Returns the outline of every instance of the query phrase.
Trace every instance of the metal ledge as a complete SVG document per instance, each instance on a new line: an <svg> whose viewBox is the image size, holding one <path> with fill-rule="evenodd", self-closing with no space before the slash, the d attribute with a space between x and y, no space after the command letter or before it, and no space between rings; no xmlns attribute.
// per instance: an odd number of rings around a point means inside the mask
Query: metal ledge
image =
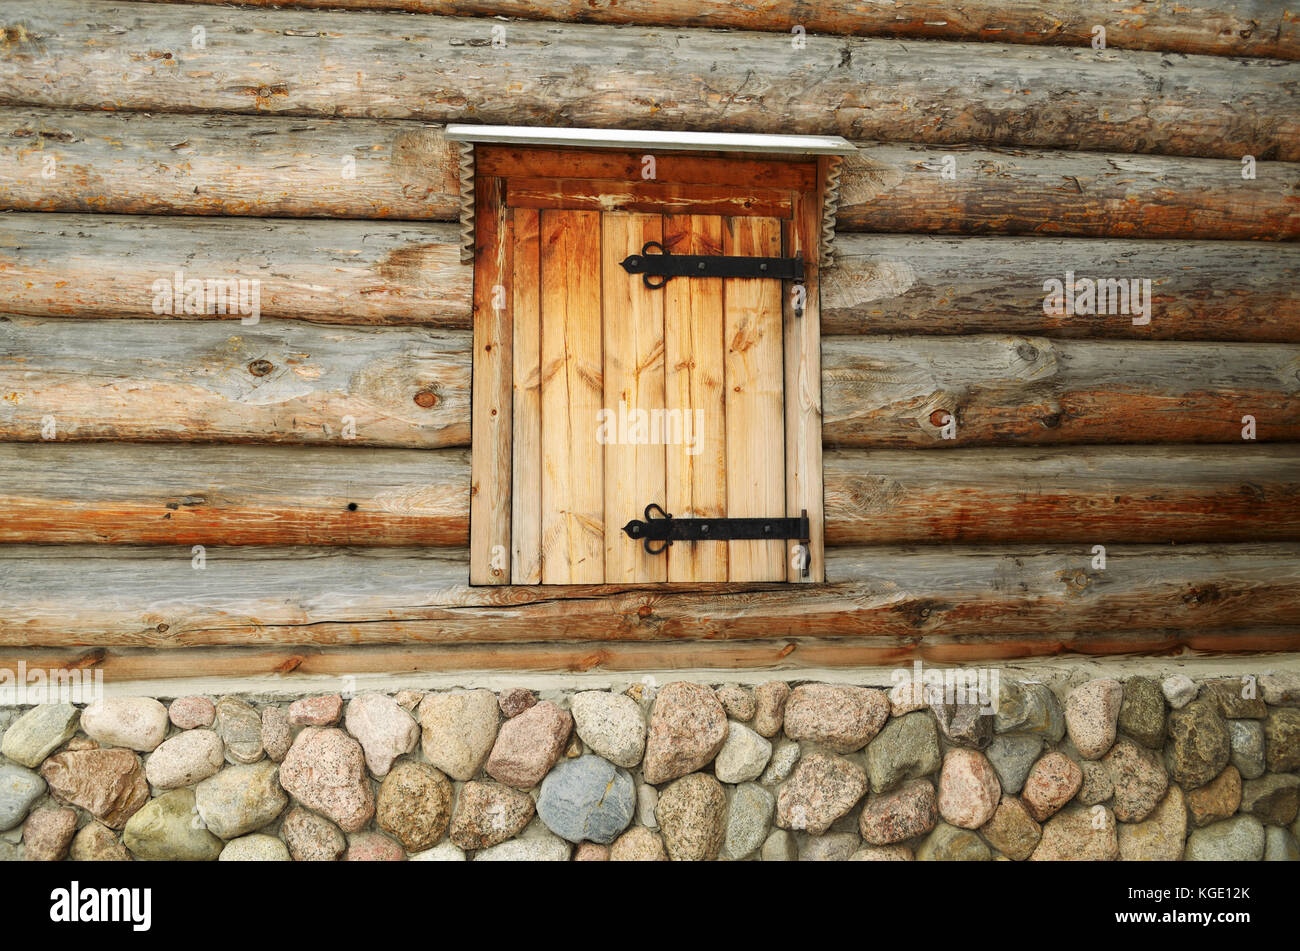
<svg viewBox="0 0 1300 951"><path fill-rule="evenodd" d="M446 138L454 141L517 145L566 146L577 148L599 148L720 151L813 156L851 154L858 151L853 144L838 136L792 135L567 128L449 124L445 131Z"/></svg>

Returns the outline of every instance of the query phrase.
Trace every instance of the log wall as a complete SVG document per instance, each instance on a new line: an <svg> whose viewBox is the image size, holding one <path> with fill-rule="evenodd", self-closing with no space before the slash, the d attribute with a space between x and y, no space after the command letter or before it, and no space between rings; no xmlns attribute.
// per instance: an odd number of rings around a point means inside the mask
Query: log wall
<svg viewBox="0 0 1300 951"><path fill-rule="evenodd" d="M1300 250L1300 44L1294 18L1277 4L1006 0L938 9L931 4L603 3L436 0L300 0L296 5L15 0L0 12L0 440L0 663L97 665L116 678L185 676L199 663L229 674L483 668L563 670L942 662L1052 654L1300 649L1293 607L1300 592ZM447 121L847 135L860 145L841 176L836 265L821 274L827 585L566 588L467 586L472 270L459 262L457 153L442 131ZM1050 314L1051 281L1150 280L1150 313ZM255 315L158 301L177 277L258 282ZM1089 47L1095 24L1107 26L1108 49Z"/></svg>

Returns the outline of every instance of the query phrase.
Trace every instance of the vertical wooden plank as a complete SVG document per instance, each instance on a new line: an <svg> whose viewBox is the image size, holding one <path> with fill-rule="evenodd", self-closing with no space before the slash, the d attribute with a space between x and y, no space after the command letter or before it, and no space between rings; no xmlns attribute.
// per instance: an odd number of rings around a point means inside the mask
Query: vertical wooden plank
<svg viewBox="0 0 1300 951"><path fill-rule="evenodd" d="M510 519L512 404L511 314L509 293L511 244L502 178L480 178L476 183L476 226L473 304L472 441L470 520L470 583L475 584L505 584L510 581Z"/></svg>
<svg viewBox="0 0 1300 951"><path fill-rule="evenodd" d="M540 390L541 346L539 213L531 209L512 209L511 214L512 227L513 365L513 473L511 503L512 544L511 581L515 584L536 584L541 582L541 416Z"/></svg>
<svg viewBox="0 0 1300 951"><path fill-rule="evenodd" d="M666 447L666 509L678 517L722 517L726 515L726 422L723 281L712 279L673 278L664 289L666 395L668 412L680 412L684 431L692 437L688 443ZM668 549L668 581L727 581L728 544L724 542L681 542ZM664 244L673 254L722 254L722 218L718 216L673 215L664 217Z"/></svg>
<svg viewBox="0 0 1300 951"><path fill-rule="evenodd" d="M781 516L786 506L783 388L782 282L762 279L729 279L724 282L726 360L727 512L728 517ZM782 581L787 577L785 541L729 541L729 581ZM724 255L780 256L782 227L777 219L756 217L727 217L724 224Z"/></svg>
<svg viewBox="0 0 1300 951"><path fill-rule="evenodd" d="M540 219L541 302L542 534L542 583L601 583L604 572L603 510L603 460L597 440L598 414L603 399L600 279L600 212L545 210Z"/></svg>
<svg viewBox="0 0 1300 951"><path fill-rule="evenodd" d="M652 555L620 530L630 518L640 518L647 503L665 505L665 440L680 437L665 417L664 322L664 290L647 289L639 276L629 274L618 264L630 254L639 254L647 241L662 242L662 218L658 215L606 213L602 220L603 383L604 531L606 583L667 581L667 553Z"/></svg>
<svg viewBox="0 0 1300 951"><path fill-rule="evenodd" d="M810 524L810 535L805 554L807 567L806 575L794 554L798 541L787 541L787 577L790 582L818 582L824 580L824 516L822 462L822 418L819 283L821 192L796 193L793 219L786 223L786 255L802 254L805 264L802 317L796 314L798 287L786 283L783 294L785 359L786 472L787 515L798 516L806 509ZM826 167L821 166L822 181Z"/></svg>

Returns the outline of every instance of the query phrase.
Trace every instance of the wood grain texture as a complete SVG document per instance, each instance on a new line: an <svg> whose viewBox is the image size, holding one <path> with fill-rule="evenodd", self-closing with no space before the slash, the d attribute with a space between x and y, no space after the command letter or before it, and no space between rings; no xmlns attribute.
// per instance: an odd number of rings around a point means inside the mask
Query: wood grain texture
<svg viewBox="0 0 1300 951"><path fill-rule="evenodd" d="M836 134L854 138L1042 146L1259 159L1300 160L1300 110L1296 109L1300 68L1286 61L1164 56L1151 52L808 36L800 49L785 35L595 25L501 24L480 20L358 12L315 12L99 2L92 20L76 0L17 0L6 5L4 24L14 39L0 67L0 103L32 106L472 121L485 123ZM192 26L203 23L213 41L197 51L190 43ZM505 28L505 51L491 44L496 25Z"/></svg>
<svg viewBox="0 0 1300 951"><path fill-rule="evenodd" d="M587 150L532 146L514 146L480 143L475 145L475 166L478 174L527 179L576 179L628 183L655 182L668 185L742 186L748 189L779 190L812 190L816 185L815 165L791 156L751 156L729 152L624 150L603 148ZM710 194L691 189L681 194ZM653 166L645 159L653 153Z"/></svg>
<svg viewBox="0 0 1300 951"><path fill-rule="evenodd" d="M782 297L784 282L755 279L727 279L723 287L725 349L726 495L727 516L733 518L779 517L785 513L785 387ZM728 578L733 581L784 581L787 573L786 541L728 541ZM780 257L782 245L782 224L773 218L723 218L723 255Z"/></svg>
<svg viewBox="0 0 1300 951"><path fill-rule="evenodd" d="M457 213L457 156L439 126L409 121L89 112L57 109L0 108L0 205L24 211L455 220ZM1300 165L1259 160L1254 180L1243 179L1239 160L1025 149L859 142L860 153L845 160L838 227L843 231L1061 235L1095 237L1282 240L1300 237ZM644 155L613 150L593 152L477 146L477 173L488 177L526 169L528 175L641 180ZM664 154L656 157L655 180L666 183L744 185L805 190L816 185L806 163ZM943 178L944 158L953 158L956 178ZM344 157L352 157L354 177L345 177ZM54 178L42 176L47 160L54 160Z"/></svg>
<svg viewBox="0 0 1300 951"><path fill-rule="evenodd" d="M542 470L541 443L541 279L539 214L536 210L517 209L512 211L513 318L512 323L513 389L511 465L512 479L510 500L512 557L510 567L512 584L535 584L541 581L541 492Z"/></svg>
<svg viewBox="0 0 1300 951"><path fill-rule="evenodd" d="M424 448L470 445L470 335L466 332L419 328L328 327L296 321L266 320L254 326L208 321L177 324L161 334L156 321L84 321L14 316L0 319L0 440L215 442Z"/></svg>
<svg viewBox="0 0 1300 951"><path fill-rule="evenodd" d="M648 554L642 545L623 533L622 528L630 519L640 518L647 503L664 505L666 486L666 451L663 427L656 433L651 412L666 408L664 355L665 307L663 291L647 289L640 278L627 273L618 263L630 254L639 254L648 241L663 243L663 218L658 215L634 215L611 213L601 215L601 251L598 263L602 284L598 322L601 329L603 398L602 408L607 414L603 452L604 582L667 581L667 557ZM626 434L619 432L621 419L628 420Z"/></svg>
<svg viewBox="0 0 1300 951"><path fill-rule="evenodd" d="M213 545L276 544L465 546L468 541L469 452L462 450L374 449L362 452L347 448L36 444L0 445L0 502L7 514L0 524L0 543L25 541ZM468 561L459 569L466 578Z"/></svg>
<svg viewBox="0 0 1300 951"><path fill-rule="evenodd" d="M1275 344L1054 340L1042 337L988 335L949 337L830 337L824 341L825 444L869 448L945 448L986 445L1095 443L1243 443L1243 416L1253 416L1259 441L1300 441L1300 346Z"/></svg>
<svg viewBox="0 0 1300 951"><path fill-rule="evenodd" d="M1300 445L1245 443L1238 446L1011 449L958 449L942 453L918 453L912 450L836 451L825 454L827 544L897 543L1028 542L1076 543L1244 541L1255 539L1300 539Z"/></svg>
<svg viewBox="0 0 1300 951"><path fill-rule="evenodd" d="M788 217L791 212L790 192L749 186L683 185L649 182L619 182L597 179L584 180L569 178L510 178L508 202L512 207L568 209L673 214L680 213Z"/></svg>
<svg viewBox="0 0 1300 951"><path fill-rule="evenodd" d="M604 527L603 452L596 438L603 399L600 258L601 217L599 212L545 210L540 217L541 278L542 576L543 584L596 583L603 581L605 560Z"/></svg>
<svg viewBox="0 0 1300 951"><path fill-rule="evenodd" d="M159 115L17 108L0 110L0 203L9 208L35 211L257 216L422 219L451 220L456 217L458 189L456 144L444 140L441 126L399 121L223 115Z"/></svg>
<svg viewBox="0 0 1300 951"><path fill-rule="evenodd" d="M466 552L425 549L209 548L203 570L193 569L190 549L99 546L7 546L0 548L5 584L0 590L0 645L174 648L203 645L503 644L521 642L693 640L698 643L797 638L899 638L903 650L936 636L992 646L1020 634L1055 652L1077 632L1110 635L1110 652L1130 651L1127 632L1159 629L1165 632L1198 631L1230 639L1236 629L1294 623L1294 606L1300 594L1300 545L1275 543L1170 547L1110 545L1105 569L1097 568L1089 547L876 547L828 551L828 585L601 586L593 588L468 586L465 581Z"/></svg>
<svg viewBox="0 0 1300 951"><path fill-rule="evenodd" d="M682 411L684 425L689 419L693 440L666 447L666 510L676 517L726 517L727 453L724 293L724 281L686 277L672 279L664 288L667 409ZM672 254L723 254L722 219L718 216L682 215L664 217L664 244ZM678 541L666 551L669 581L692 581L704 578L727 578L727 545Z"/></svg>
<svg viewBox="0 0 1300 951"><path fill-rule="evenodd" d="M1300 236L1300 165L1290 162L1255 162L1254 179L1244 178L1240 160L1005 148L992 150L961 146L936 147L911 144L859 143L859 153L845 157L837 228L845 231L986 234L1023 234L1144 239L1293 240Z"/></svg>
<svg viewBox="0 0 1300 951"><path fill-rule="evenodd" d="M260 318L289 318L336 323L387 324L426 324L467 329L471 326L472 267L459 263L459 237L453 224L99 215L10 214L0 216L0 274L6 290L5 311L36 316L111 317L242 320L238 314L155 312L155 282L172 283L179 270L187 280L243 279L257 284Z"/></svg>
<svg viewBox="0 0 1300 951"><path fill-rule="evenodd" d="M512 222L504 202L504 183L502 179L477 177L475 183L474 284L473 288L472 467L469 496L470 536L470 581L475 584L509 584L511 577L511 509L514 376L512 350L513 326L511 281L513 244Z"/></svg>
<svg viewBox="0 0 1300 951"><path fill-rule="evenodd" d="M823 274L821 299L823 334L938 334L1015 333L1077 338L1089 337L1300 342L1300 300L1293 279L1300 262L1300 248L1290 243L1115 241L1038 237L959 237L840 234L836 242L837 265ZM1078 279L1151 279L1151 323L1135 325L1131 314L1055 315L1044 314L1048 279L1064 282L1069 271Z"/></svg>
<svg viewBox="0 0 1300 951"><path fill-rule="evenodd" d="M266 0L242 0L246 6L293 6L314 9L390 10L464 16L502 16L568 22L746 29L790 34L797 25L808 33L990 41L1006 43L1087 46L1092 42L1094 25L1105 24L1108 47L1235 56L1266 56L1300 60L1300 35L1294 14L1276 0L1261 3L1242 0L1180 2L1149 0L1136 7L1125 0L1075 0L1071 3L1042 0L981 0L954 5L937 0L900 0L886 5L844 0L824 0L813 5L792 0L754 0L740 5L727 0L440 0ZM195 0L215 4L225 0Z"/></svg>

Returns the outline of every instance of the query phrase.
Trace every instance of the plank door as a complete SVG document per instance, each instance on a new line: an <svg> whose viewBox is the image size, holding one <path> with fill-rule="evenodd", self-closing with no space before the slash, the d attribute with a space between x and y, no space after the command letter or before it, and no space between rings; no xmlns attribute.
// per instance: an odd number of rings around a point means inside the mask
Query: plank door
<svg viewBox="0 0 1300 951"><path fill-rule="evenodd" d="M619 265L654 242L673 254L777 257L804 254L815 277L815 254L806 254L809 233L795 217L800 195L787 192L728 215L729 201L642 201L636 184L621 184L625 208L602 210L583 201L590 189L567 182L553 187L529 177L519 185L480 186L479 231L487 217L495 234L476 262L475 333L483 326L492 349L476 348L474 421L493 441L482 443L474 430L475 479L471 500L472 582L555 585L768 582L820 579L820 548L814 573L802 570L809 557L802 540L676 541L661 553L651 553L622 529L652 504L676 518L797 516L807 509L820 538L820 360L814 361L812 406L788 403L788 387L808 386L808 347L819 348L815 305L794 312L790 284L771 279L673 277L657 289ZM508 539L508 568L487 566L485 544ZM479 360L503 361L509 355L509 376L496 369L480 374ZM498 292L493 310L478 289L484 274ZM815 470L799 454L815 441ZM478 460L484 445L492 449L493 463Z"/></svg>

